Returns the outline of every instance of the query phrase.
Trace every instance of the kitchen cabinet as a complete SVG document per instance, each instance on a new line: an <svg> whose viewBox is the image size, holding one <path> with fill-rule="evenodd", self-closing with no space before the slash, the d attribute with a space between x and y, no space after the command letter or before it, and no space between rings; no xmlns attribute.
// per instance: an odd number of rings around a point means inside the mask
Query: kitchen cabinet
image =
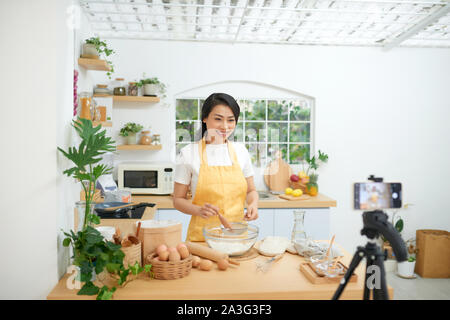
<svg viewBox="0 0 450 320"><path fill-rule="evenodd" d="M268 236L280 236L290 238L294 222L293 210L304 210L305 212L304 224L306 234L313 239L320 240L330 239L329 232L329 208L321 208L313 209L309 208L307 209L259 209L259 218L249 223L256 225L259 229L259 234L258 239L262 239ZM182 223L182 236L183 242L186 238L187 232L191 216L172 209L158 209L154 219L159 220L174 220Z"/></svg>
<svg viewBox="0 0 450 320"><path fill-rule="evenodd" d="M254 221L249 222L255 225L259 228L259 234L258 239L262 239L267 236L273 235L274 231L274 209L259 209L259 218ZM191 216L183 213L177 210L167 209L158 209L154 219L159 220L173 220L178 221L182 223L182 240L184 241L186 238L188 228Z"/></svg>

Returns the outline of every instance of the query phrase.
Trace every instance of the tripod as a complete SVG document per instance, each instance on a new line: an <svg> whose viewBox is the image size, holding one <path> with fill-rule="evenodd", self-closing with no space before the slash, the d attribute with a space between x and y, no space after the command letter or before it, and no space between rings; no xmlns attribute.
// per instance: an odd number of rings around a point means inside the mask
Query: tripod
<svg viewBox="0 0 450 320"><path fill-rule="evenodd" d="M359 246L353 257L348 269L335 293L331 299L335 300L339 299L347 284L349 279L363 258L367 259L363 299L369 301L371 289L373 292L373 300L385 300L389 299L389 295L387 289L384 265L384 261L387 256L386 252L382 252L376 244L374 239L378 238L381 233L392 245L397 261L401 262L407 260L407 252L405 244L398 233L388 221L388 216L382 211L377 210L363 213L363 222L364 226L360 234L365 235L370 239L365 247ZM373 277L375 283L370 283Z"/></svg>

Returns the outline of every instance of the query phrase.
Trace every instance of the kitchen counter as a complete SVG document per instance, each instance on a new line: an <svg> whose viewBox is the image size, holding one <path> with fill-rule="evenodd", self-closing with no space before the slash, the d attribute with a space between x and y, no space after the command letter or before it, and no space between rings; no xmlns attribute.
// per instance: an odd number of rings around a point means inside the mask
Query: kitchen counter
<svg viewBox="0 0 450 320"><path fill-rule="evenodd" d="M193 268L188 276L180 279L172 280L156 280L143 275L139 278L128 283L122 288L118 288L114 295L114 299L159 300L196 300L200 299L211 300L221 299L226 300L252 299L259 300L273 300L330 299L338 287L338 283L328 284L311 284L299 269L299 264L306 260L302 256L285 253L282 259L274 264L267 273L256 272L255 262L268 257L259 256L253 259L240 262L240 266L231 266L225 271L219 271L216 266L209 272ZM48 296L48 300L73 299L93 300L97 296L77 296L77 289L71 290L66 287L66 282L69 275L67 273L58 283ZM348 283L340 299L348 299L361 300L363 295L365 267L363 263L358 266L355 272L358 278L356 283ZM349 266L352 256L341 247L340 248L344 254L343 263ZM393 289L388 286L389 295L393 298Z"/></svg>
<svg viewBox="0 0 450 320"><path fill-rule="evenodd" d="M319 193L316 197L312 197L307 200L293 200L293 201L281 199L276 195L268 194L269 198L264 198L260 197L258 205L259 208L321 208L336 207L337 204L335 200L325 195ZM174 209L172 196L134 195L133 194L132 199L133 202L145 202L156 203L158 209Z"/></svg>

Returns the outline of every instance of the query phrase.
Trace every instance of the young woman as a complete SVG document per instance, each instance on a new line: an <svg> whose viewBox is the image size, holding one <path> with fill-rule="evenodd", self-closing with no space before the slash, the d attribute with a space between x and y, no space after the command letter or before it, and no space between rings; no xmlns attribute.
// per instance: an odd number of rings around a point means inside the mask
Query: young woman
<svg viewBox="0 0 450 320"><path fill-rule="evenodd" d="M198 142L190 144L180 150L175 171L175 182L173 198L174 207L178 210L192 216L190 222L186 241L204 241L202 228L207 224L215 222L219 223L218 214L222 214L228 221L233 222L245 220L250 221L258 218L258 194L255 188L253 177L253 171L248 151L243 144L233 142L229 140L237 124L240 112L239 106L233 97L224 93L214 93L207 98L203 104L201 116L202 120L201 138ZM192 202L185 198L190 185L193 198ZM244 216L244 204L247 200L247 211Z"/></svg>

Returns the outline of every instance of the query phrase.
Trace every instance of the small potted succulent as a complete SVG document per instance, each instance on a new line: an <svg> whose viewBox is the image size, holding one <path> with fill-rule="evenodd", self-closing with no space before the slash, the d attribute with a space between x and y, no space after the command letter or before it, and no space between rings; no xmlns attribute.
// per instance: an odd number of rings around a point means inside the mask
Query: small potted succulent
<svg viewBox="0 0 450 320"><path fill-rule="evenodd" d="M130 122L120 129L120 131L119 135L125 138L127 143L127 144L131 145L133 144L137 144L137 139L136 134L142 130L144 126L134 123Z"/></svg>
<svg viewBox="0 0 450 320"><path fill-rule="evenodd" d="M113 49L109 49L106 42L99 39L99 37L92 37L85 40L85 43L83 45L83 54L80 56L83 58L89 58L98 59L103 53L107 57L114 53L115 53ZM106 60L110 67L112 69L106 73L110 80L111 78L111 74L114 73L114 67L111 61Z"/></svg>
<svg viewBox="0 0 450 320"><path fill-rule="evenodd" d="M403 278L408 278L410 279L415 278L414 273L416 259L414 255L410 255L407 260L407 261L402 262L397 264L398 276L399 276Z"/></svg>
<svg viewBox="0 0 450 320"><path fill-rule="evenodd" d="M147 78L144 72L143 76L143 80L142 78L137 84L138 87L143 87L143 95L146 96L156 96L159 94L158 93L162 95L163 99L165 97L166 89L166 87L164 83L160 82L160 80L156 77L151 78Z"/></svg>

